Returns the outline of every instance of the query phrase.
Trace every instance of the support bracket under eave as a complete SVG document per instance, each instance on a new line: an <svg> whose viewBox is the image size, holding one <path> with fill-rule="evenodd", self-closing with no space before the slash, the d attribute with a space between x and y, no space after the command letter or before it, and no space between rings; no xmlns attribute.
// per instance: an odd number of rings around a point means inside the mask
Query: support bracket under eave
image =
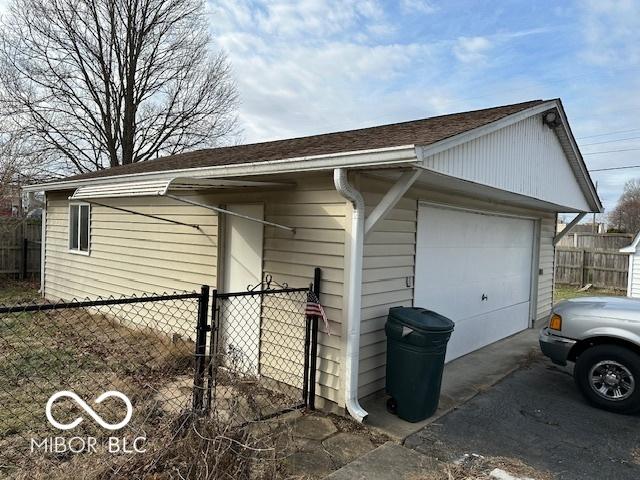
<svg viewBox="0 0 640 480"><path fill-rule="evenodd" d="M375 227L395 206L398 202L411 187L422 173L422 169L415 169L404 172L392 187L388 191L365 220L364 234L366 235L375 228Z"/></svg>
<svg viewBox="0 0 640 480"><path fill-rule="evenodd" d="M572 230L574 226L578 224L587 214L586 212L582 212L577 215L561 232L557 233L553 240L553 244L554 246L565 236Z"/></svg>

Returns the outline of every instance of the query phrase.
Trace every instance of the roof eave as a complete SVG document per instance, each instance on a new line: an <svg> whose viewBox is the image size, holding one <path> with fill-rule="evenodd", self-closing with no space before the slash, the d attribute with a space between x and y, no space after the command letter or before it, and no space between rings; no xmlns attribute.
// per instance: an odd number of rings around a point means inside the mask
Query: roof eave
<svg viewBox="0 0 640 480"><path fill-rule="evenodd" d="M553 101L560 114L562 121L561 127L569 142L571 147L571 153L574 157L576 161L587 188L585 194L587 200L592 208L592 213L602 213L604 209L595 187L592 181L585 163L569 124L566 114L561 101L558 99Z"/></svg>
<svg viewBox="0 0 640 480"><path fill-rule="evenodd" d="M195 178L205 178L210 177L221 178L293 173L313 171L331 170L335 168L353 168L408 164L415 164L419 162L417 156L415 145L403 145L378 149L362 150L323 155L297 157L264 162L253 162L231 165L223 165L211 167L203 167L119 175L87 179L62 181L50 183L29 185L22 189L26 192L66 190L88 185L97 185L133 181L170 178L177 176L189 176Z"/></svg>

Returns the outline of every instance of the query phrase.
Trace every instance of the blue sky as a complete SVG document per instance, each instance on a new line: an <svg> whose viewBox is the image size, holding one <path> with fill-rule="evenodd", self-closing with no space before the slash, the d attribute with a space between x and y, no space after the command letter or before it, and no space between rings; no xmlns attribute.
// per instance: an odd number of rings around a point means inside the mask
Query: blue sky
<svg viewBox="0 0 640 480"><path fill-rule="evenodd" d="M494 2L403 0L392 2L373 0L223 0L209 2L209 18L217 46L227 52L236 76L241 97L240 116L243 141L260 141L375 125L538 98L562 98L583 153L639 148L640 126L640 1L510 1ZM640 169L592 174L607 208L614 206L625 180L640 176ZM589 168L640 164L640 150L584 156ZM592 137L599 134L637 129L631 132Z"/></svg>
<svg viewBox="0 0 640 480"><path fill-rule="evenodd" d="M579 1L515 0L489 2L454 0L208 0L208 14L216 48L224 50L230 59L241 97L239 116L243 142L261 141L376 125L539 98L561 97L589 169L640 164L640 135L640 0L583 0ZM592 173L606 209L612 209L626 180L640 176L640 169ZM633 151L596 154L590 153L629 149ZM0 0L1 12L10 0Z"/></svg>

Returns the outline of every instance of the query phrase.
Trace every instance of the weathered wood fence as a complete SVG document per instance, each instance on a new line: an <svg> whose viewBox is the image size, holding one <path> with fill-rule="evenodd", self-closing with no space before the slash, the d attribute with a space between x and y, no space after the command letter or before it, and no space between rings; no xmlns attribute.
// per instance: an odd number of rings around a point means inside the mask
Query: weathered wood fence
<svg viewBox="0 0 640 480"><path fill-rule="evenodd" d="M38 278L40 274L41 236L41 221L33 219L0 218L0 277L22 279Z"/></svg>
<svg viewBox="0 0 640 480"><path fill-rule="evenodd" d="M560 247L568 247L593 249L616 250L631 244L634 238L633 234L605 234L583 233L570 233L561 239L557 246Z"/></svg>
<svg viewBox="0 0 640 480"><path fill-rule="evenodd" d="M627 286L628 264L628 254L621 253L616 249L604 249L565 247L556 246L556 262L555 283L560 284L567 284L581 286L588 284L601 288L626 290Z"/></svg>

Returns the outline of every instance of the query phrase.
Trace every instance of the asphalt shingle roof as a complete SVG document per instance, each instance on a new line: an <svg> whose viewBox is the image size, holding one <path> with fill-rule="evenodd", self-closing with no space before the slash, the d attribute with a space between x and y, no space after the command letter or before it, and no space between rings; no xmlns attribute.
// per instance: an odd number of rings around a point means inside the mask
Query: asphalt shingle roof
<svg viewBox="0 0 640 480"><path fill-rule="evenodd" d="M407 145L428 145L496 121L545 102L544 100L534 100L527 102L459 113L437 116L424 119L360 129L282 140L200 150L173 155L138 163L67 177L64 181L107 177L120 175L203 167L220 166L256 162L266 162L283 159Z"/></svg>

